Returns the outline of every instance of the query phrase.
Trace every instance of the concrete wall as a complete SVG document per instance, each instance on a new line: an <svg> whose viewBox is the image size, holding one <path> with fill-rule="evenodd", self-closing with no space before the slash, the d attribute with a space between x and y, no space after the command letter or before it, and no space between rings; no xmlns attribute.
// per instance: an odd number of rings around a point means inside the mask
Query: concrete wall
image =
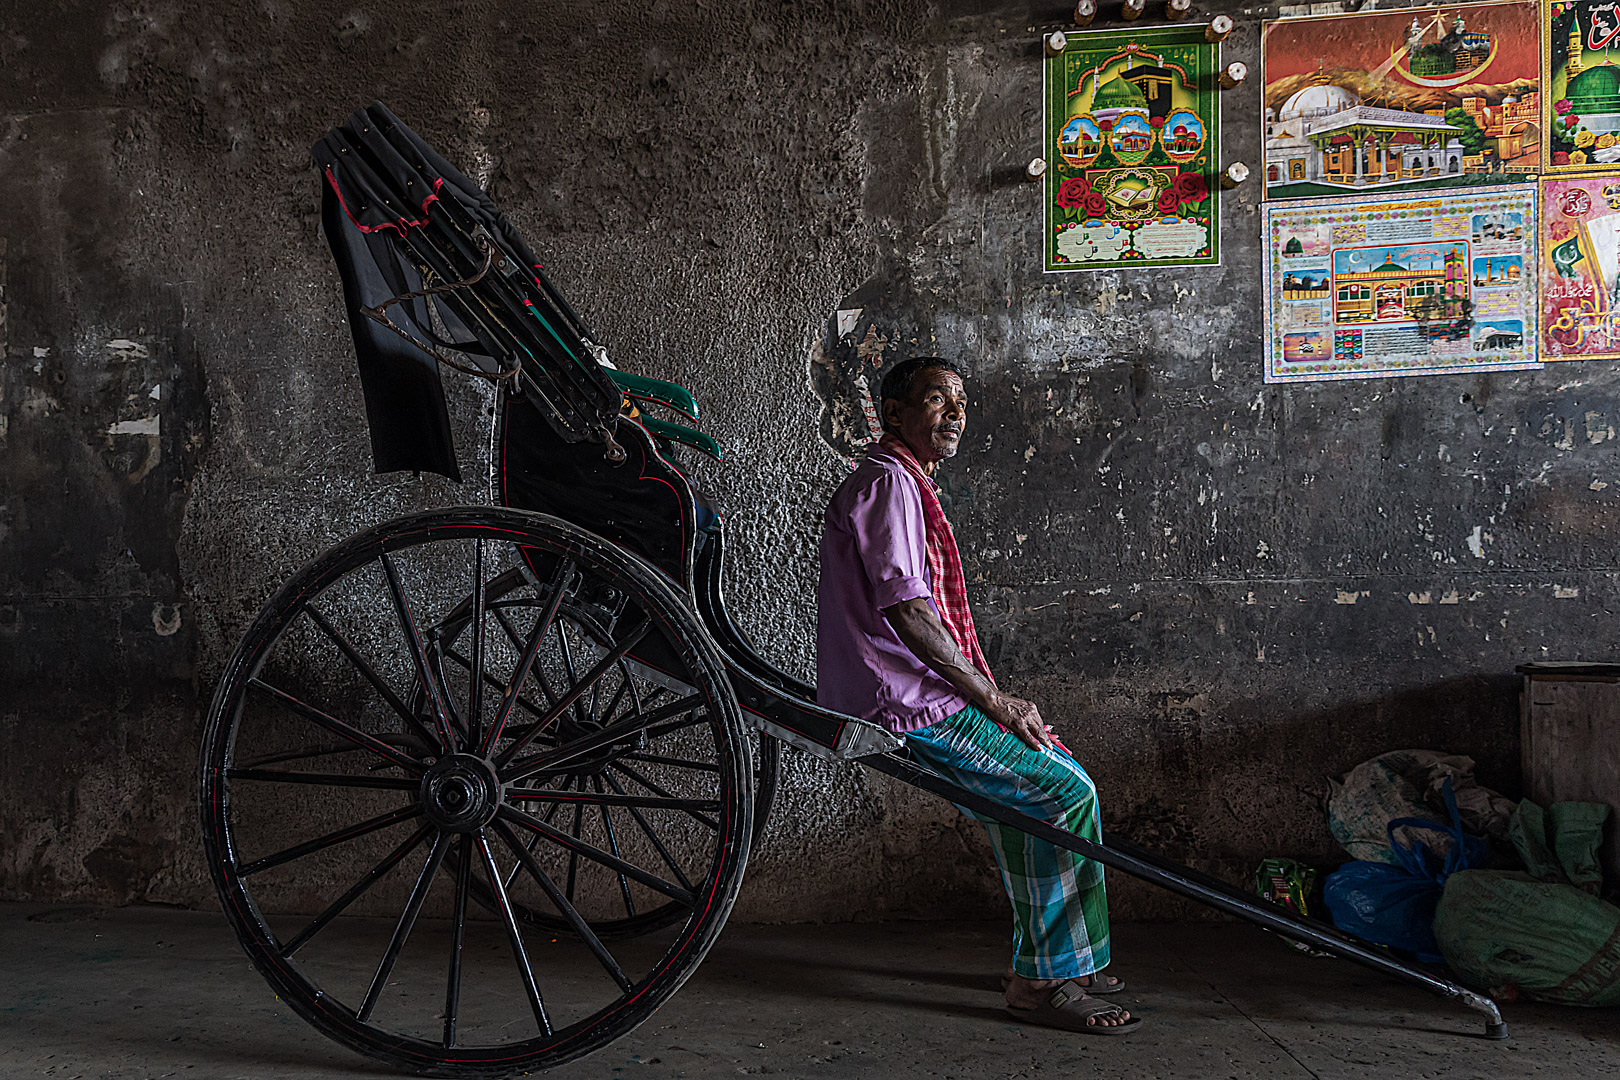
<svg viewBox="0 0 1620 1080"><path fill-rule="evenodd" d="M0 897L211 904L194 818L194 768L202 712L226 652L289 569L356 528L417 507L483 501L484 396L451 379L467 483L371 474L360 396L306 147L353 107L379 97L493 191L624 366L693 385L732 457L704 478L725 493L738 553L730 593L780 664L810 671L818 510L845 471L846 420L829 390L850 355L827 331L835 310L860 305L886 360L923 349L963 358L976 408L965 450L944 473L985 643L1003 684L1035 699L1100 782L1108 826L1202 867L1241 878L1267 853L1331 854L1319 803L1324 778L1384 749L1420 745L1475 755L1486 781L1517 787L1516 662L1552 658L1609 659L1613 651L1616 376L1607 364L1571 365L1534 373L1267 387L1260 381L1256 181L1222 203L1224 266L1145 273L1039 274L1039 194L1017 176L1040 142L1038 26L1059 24L1065 4L470 2L458 4L70 0L48 15L8 8L0 34L0 237L5 285L0 413ZM738 917L795 919L997 911L984 841L946 806L870 775L790 753L773 827L751 866ZM1224 155L1259 163L1258 79L1225 99ZM1152 917L1181 909L1120 879L1113 893L1120 914ZM1241 16L1226 53L1257 70L1258 21Z"/></svg>

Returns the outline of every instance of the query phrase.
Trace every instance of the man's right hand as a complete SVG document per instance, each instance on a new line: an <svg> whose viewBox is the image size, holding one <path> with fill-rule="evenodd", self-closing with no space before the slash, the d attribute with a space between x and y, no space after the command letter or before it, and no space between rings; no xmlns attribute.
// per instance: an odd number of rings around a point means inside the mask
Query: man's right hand
<svg viewBox="0 0 1620 1080"><path fill-rule="evenodd" d="M1049 749L1055 744L1035 704L1026 700L996 692L982 711L992 720L1011 732L1034 749Z"/></svg>
<svg viewBox="0 0 1620 1080"><path fill-rule="evenodd" d="M883 612L898 637L919 659L947 681L994 722L1013 733L1032 748L1038 750L1054 747L1054 742L1036 706L1032 702L999 692L993 682L968 661L943 625L927 597L900 601Z"/></svg>

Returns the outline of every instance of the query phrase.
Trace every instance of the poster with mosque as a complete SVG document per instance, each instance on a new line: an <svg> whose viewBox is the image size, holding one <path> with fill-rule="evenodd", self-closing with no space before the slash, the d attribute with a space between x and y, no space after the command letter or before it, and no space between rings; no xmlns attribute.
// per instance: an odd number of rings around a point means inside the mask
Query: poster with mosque
<svg viewBox="0 0 1620 1080"><path fill-rule="evenodd" d="M1613 0L1547 0L1543 9L1544 107L1544 172L1556 175L1620 166L1620 70L1616 54L1620 52L1620 5Z"/></svg>
<svg viewBox="0 0 1620 1080"><path fill-rule="evenodd" d="M1468 4L1361 14L1284 19L1265 23L1262 32L1264 179L1267 198L1292 198L1369 191L1409 191L1530 180L1541 170L1543 101L1538 43L1541 12L1534 2Z"/></svg>
<svg viewBox="0 0 1620 1080"><path fill-rule="evenodd" d="M1263 282L1265 382L1274 383L1537 368L1537 185L1525 183L1438 192L1392 192L1266 202L1261 209L1268 268Z"/></svg>
<svg viewBox="0 0 1620 1080"><path fill-rule="evenodd" d="M1144 266L1219 264L1218 228L1219 92L1214 78L1219 66L1219 44L1206 41L1204 25L1070 33L1064 50L1047 58L1045 70L1046 159L1044 271L1053 272Z"/></svg>

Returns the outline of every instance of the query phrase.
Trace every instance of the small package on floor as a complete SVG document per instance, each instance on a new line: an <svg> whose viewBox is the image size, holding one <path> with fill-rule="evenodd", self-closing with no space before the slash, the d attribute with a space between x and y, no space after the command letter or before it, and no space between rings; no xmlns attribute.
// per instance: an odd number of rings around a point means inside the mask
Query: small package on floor
<svg viewBox="0 0 1620 1080"><path fill-rule="evenodd" d="M1290 909L1301 916L1309 916L1310 897L1316 889L1317 871L1313 868L1290 859L1268 858L1262 862L1256 873L1255 890L1262 898Z"/></svg>

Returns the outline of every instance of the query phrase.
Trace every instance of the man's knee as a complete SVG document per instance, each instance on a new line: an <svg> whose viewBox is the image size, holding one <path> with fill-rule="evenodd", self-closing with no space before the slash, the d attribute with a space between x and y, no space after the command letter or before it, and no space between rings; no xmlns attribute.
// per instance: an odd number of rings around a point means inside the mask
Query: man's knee
<svg viewBox="0 0 1620 1080"><path fill-rule="evenodd" d="M1066 783L1055 793L1062 819L1069 822L1071 826L1094 816L1098 813L1098 802L1095 788L1089 781L1076 777L1070 782Z"/></svg>

